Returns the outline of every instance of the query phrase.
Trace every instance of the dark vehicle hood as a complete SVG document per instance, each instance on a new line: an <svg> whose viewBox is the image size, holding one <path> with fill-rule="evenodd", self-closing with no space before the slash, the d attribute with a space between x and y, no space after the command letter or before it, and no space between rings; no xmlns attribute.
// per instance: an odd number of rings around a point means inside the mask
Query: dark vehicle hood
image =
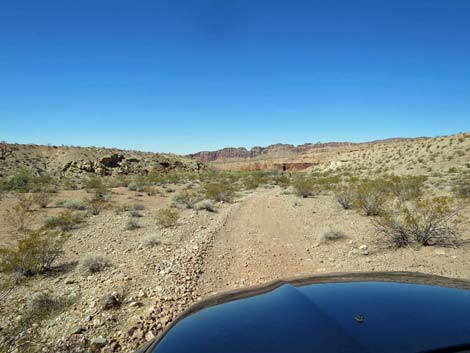
<svg viewBox="0 0 470 353"><path fill-rule="evenodd" d="M405 273L372 273L315 277L281 281L243 291L232 292L203 301L188 311L178 320L156 341L151 343L141 352L170 353L221 353L249 353L378 352L411 353L437 351L452 347L457 351L470 346L470 286L468 282L433 276Z"/></svg>

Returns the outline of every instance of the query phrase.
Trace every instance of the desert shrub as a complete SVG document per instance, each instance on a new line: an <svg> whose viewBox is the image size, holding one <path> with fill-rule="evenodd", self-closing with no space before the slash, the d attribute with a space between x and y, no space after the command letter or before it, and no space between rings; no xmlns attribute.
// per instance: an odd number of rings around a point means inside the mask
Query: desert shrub
<svg viewBox="0 0 470 353"><path fill-rule="evenodd" d="M414 242L426 246L438 244L448 245L450 244L455 245L458 237L459 208L452 207L450 200L444 197L439 197L431 199L420 199L404 204L399 205L386 211L378 218L374 222L377 231L381 235L396 247L402 247Z"/></svg>
<svg viewBox="0 0 470 353"><path fill-rule="evenodd" d="M73 210L85 210L86 208L86 206L83 201L79 200L65 200L61 199L63 200L59 200L56 202L56 206L62 207Z"/></svg>
<svg viewBox="0 0 470 353"><path fill-rule="evenodd" d="M78 266L79 271L85 274L92 274L96 273L101 272L106 268L110 266L111 264L107 259L101 256L93 254L88 254L80 258Z"/></svg>
<svg viewBox="0 0 470 353"><path fill-rule="evenodd" d="M273 180L275 184L280 186L285 189L286 188L290 186L291 181L289 177L285 175L278 175L274 177Z"/></svg>
<svg viewBox="0 0 470 353"><path fill-rule="evenodd" d="M210 212L216 212L216 209L212 201L210 200L201 200L194 205L194 209L197 210L206 210Z"/></svg>
<svg viewBox="0 0 470 353"><path fill-rule="evenodd" d="M320 242L324 243L329 242L337 241L346 238L346 234L344 232L337 230L332 230L334 229L330 230L329 230L322 234L320 238Z"/></svg>
<svg viewBox="0 0 470 353"><path fill-rule="evenodd" d="M106 196L105 195L109 193L109 191L108 187L101 177L90 177L85 181L84 185L87 190L90 191L94 193L94 198L97 199L102 199Z"/></svg>
<svg viewBox="0 0 470 353"><path fill-rule="evenodd" d="M133 208L130 204L124 203L126 204L118 205L116 208L116 213L118 214L123 213L134 209Z"/></svg>
<svg viewBox="0 0 470 353"><path fill-rule="evenodd" d="M305 177L298 177L293 183L294 191L297 196L305 198L309 197L314 196L318 193L317 192L315 184L313 180Z"/></svg>
<svg viewBox="0 0 470 353"><path fill-rule="evenodd" d="M360 183L357 188L356 195L355 205L359 208L363 210L367 216L375 216L379 215L382 211L385 204L388 198L387 184L385 186L382 180L368 180Z"/></svg>
<svg viewBox="0 0 470 353"><path fill-rule="evenodd" d="M167 227L171 227L177 224L179 218L179 214L178 210L170 208L162 208L164 209L159 209L156 214L156 218L157 224L167 228Z"/></svg>
<svg viewBox="0 0 470 353"><path fill-rule="evenodd" d="M344 185L336 189L335 196L337 201L343 208L344 209L349 209L353 208L355 200L356 200L356 189L354 185L348 184L350 185Z"/></svg>
<svg viewBox="0 0 470 353"><path fill-rule="evenodd" d="M145 210L145 206L142 204L133 204L132 207L133 210L137 211L141 211Z"/></svg>
<svg viewBox="0 0 470 353"><path fill-rule="evenodd" d="M7 214L6 221L19 232L23 232L28 229L28 225L32 219L32 216L30 211L32 203L32 200L28 198L24 198L19 200L17 204L11 209L7 210Z"/></svg>
<svg viewBox="0 0 470 353"><path fill-rule="evenodd" d="M461 174L457 180L456 181L453 188L454 192L458 197L469 198L470 198L470 173L464 173L466 174Z"/></svg>
<svg viewBox="0 0 470 353"><path fill-rule="evenodd" d="M88 200L87 207L92 215L99 215L108 205L106 201L102 200L97 200L93 199L89 201Z"/></svg>
<svg viewBox="0 0 470 353"><path fill-rule="evenodd" d="M0 269L5 272L13 272L25 275L32 275L50 270L55 260L63 253L62 249L64 244L68 237L62 233L54 231L43 231L42 230L29 232L23 239L18 240L16 249L0 248Z"/></svg>
<svg viewBox="0 0 470 353"><path fill-rule="evenodd" d="M235 195L235 187L231 184L226 184L219 182L214 183L210 183L205 186L205 195L207 199L213 200L219 202L230 202L234 199Z"/></svg>
<svg viewBox="0 0 470 353"><path fill-rule="evenodd" d="M388 179L381 181L388 186L387 187L390 193L401 201L413 200L421 197L426 177L422 176L390 176L386 178Z"/></svg>
<svg viewBox="0 0 470 353"><path fill-rule="evenodd" d="M50 291L46 290L30 294L27 298L26 305L22 314L22 320L29 323L39 322L56 315L64 311L66 307L72 303L71 299L62 297L55 295Z"/></svg>
<svg viewBox="0 0 470 353"><path fill-rule="evenodd" d="M38 192L33 195L33 200L38 206L42 208L46 208L50 202L51 198L51 197L50 193L43 191L39 192Z"/></svg>
<svg viewBox="0 0 470 353"><path fill-rule="evenodd" d="M154 234L150 234L143 238L142 243L144 246L148 247L152 247L157 246L161 244L161 241L159 236Z"/></svg>
<svg viewBox="0 0 470 353"><path fill-rule="evenodd" d="M70 231L70 230L74 229L77 225L81 223L83 219L82 216L68 209L63 211L56 216L48 217L44 224L44 228L48 229L57 228L64 232Z"/></svg>
<svg viewBox="0 0 470 353"><path fill-rule="evenodd" d="M130 216L136 218L138 218L143 217L142 213L139 213L141 212L135 210L131 210L129 213Z"/></svg>
<svg viewBox="0 0 470 353"><path fill-rule="evenodd" d="M22 169L13 175L4 182L3 187L6 190L22 192L26 192L31 191L34 177L30 171L26 169Z"/></svg>
<svg viewBox="0 0 470 353"><path fill-rule="evenodd" d="M140 228L140 226L136 220L134 219L129 219L126 225L125 229L128 230L134 230Z"/></svg>
<svg viewBox="0 0 470 353"><path fill-rule="evenodd" d="M174 195L173 196L171 200L171 203L173 207L180 207L180 206L188 209L192 209L196 203L200 201L202 197L201 194L193 190L186 189L180 191Z"/></svg>

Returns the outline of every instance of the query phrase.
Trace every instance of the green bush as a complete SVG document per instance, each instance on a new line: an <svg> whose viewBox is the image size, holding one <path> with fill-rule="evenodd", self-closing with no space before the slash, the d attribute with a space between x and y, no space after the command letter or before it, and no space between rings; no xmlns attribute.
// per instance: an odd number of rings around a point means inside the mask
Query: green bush
<svg viewBox="0 0 470 353"><path fill-rule="evenodd" d="M335 194L337 202L341 205L343 209L349 209L353 208L357 195L356 187L352 184L348 184L337 188Z"/></svg>
<svg viewBox="0 0 470 353"><path fill-rule="evenodd" d="M156 220L157 224L162 226L166 228L176 225L179 219L179 213L176 209L166 208L162 208L164 209L159 209L156 214Z"/></svg>
<svg viewBox="0 0 470 353"><path fill-rule="evenodd" d="M424 246L439 244L448 245L456 245L458 238L459 209L453 207L450 199L443 197L437 197L432 199L420 199L396 206L392 209L387 210L382 216L376 219L374 223L379 234L383 235L388 241L396 247L402 247L414 242Z"/></svg>
<svg viewBox="0 0 470 353"><path fill-rule="evenodd" d="M7 214L6 221L19 232L23 232L27 230L28 226L32 219L31 209L32 203L32 199L25 197L20 199L16 205L11 209L7 210Z"/></svg>
<svg viewBox="0 0 470 353"><path fill-rule="evenodd" d="M357 188L355 205L359 208L363 210L367 216L375 216L380 215L383 210L385 204L388 199L389 194L387 189L388 185L381 180L369 180L360 182Z"/></svg>
<svg viewBox="0 0 470 353"><path fill-rule="evenodd" d="M466 198L470 198L470 173L462 173L456 181L453 189L455 194L459 197Z"/></svg>
<svg viewBox="0 0 470 353"><path fill-rule="evenodd" d="M210 183L205 186L205 193L206 199L213 200L217 202L230 202L234 199L235 195L235 189L233 185L226 183L226 184L218 182L214 183Z"/></svg>
<svg viewBox="0 0 470 353"><path fill-rule="evenodd" d="M199 193L195 191L187 189L185 189L178 192L174 195L173 196L171 202L173 207L178 207L182 206L183 208L192 209L197 202L201 201L202 197L203 196Z"/></svg>
<svg viewBox="0 0 470 353"><path fill-rule="evenodd" d="M305 198L309 197L314 196L319 193L314 182L312 179L304 177L298 177L293 183L294 191L297 196Z"/></svg>
<svg viewBox="0 0 470 353"><path fill-rule="evenodd" d="M51 198L51 194L47 192L43 191L39 192L38 192L33 195L33 200L38 206L42 208L46 208L50 202Z"/></svg>
<svg viewBox="0 0 470 353"><path fill-rule="evenodd" d="M50 217L45 220L44 228L49 229L57 228L64 232L69 231L73 229L82 222L83 218L79 215L70 210L65 210L58 214L60 215Z"/></svg>
<svg viewBox="0 0 470 353"><path fill-rule="evenodd" d="M62 248L68 237L62 233L55 231L40 231L29 232L25 238L19 240L16 249L0 248L0 269L5 272L13 272L25 275L32 275L50 270L54 262L63 252Z"/></svg>

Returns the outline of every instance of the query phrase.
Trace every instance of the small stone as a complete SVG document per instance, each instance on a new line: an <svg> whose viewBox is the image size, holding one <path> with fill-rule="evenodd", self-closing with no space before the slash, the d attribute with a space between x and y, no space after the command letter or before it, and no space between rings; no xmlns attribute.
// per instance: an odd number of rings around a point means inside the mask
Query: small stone
<svg viewBox="0 0 470 353"><path fill-rule="evenodd" d="M103 336L99 336L91 339L90 344L92 349L97 350L95 349L99 349L105 346L107 342L106 338L102 337Z"/></svg>
<svg viewBox="0 0 470 353"><path fill-rule="evenodd" d="M71 331L71 333L72 335L77 334L81 334L86 331L86 330L87 329L82 326L75 326Z"/></svg>
<svg viewBox="0 0 470 353"><path fill-rule="evenodd" d="M155 338L155 336L152 331L148 331L145 335L146 342L147 341L149 341Z"/></svg>
<svg viewBox="0 0 470 353"><path fill-rule="evenodd" d="M360 247L359 245L359 250L367 250L368 248L368 246L366 245L361 245Z"/></svg>

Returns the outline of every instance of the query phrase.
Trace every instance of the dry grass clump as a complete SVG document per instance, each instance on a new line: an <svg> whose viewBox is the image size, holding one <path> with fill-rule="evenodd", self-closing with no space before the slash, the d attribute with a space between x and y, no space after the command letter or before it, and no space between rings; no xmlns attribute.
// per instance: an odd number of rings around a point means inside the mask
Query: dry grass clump
<svg viewBox="0 0 470 353"><path fill-rule="evenodd" d="M205 210L209 212L216 212L216 209L212 201L210 200L201 200L194 205L194 209L197 210Z"/></svg>
<svg viewBox="0 0 470 353"><path fill-rule="evenodd" d="M63 207L72 210L77 210L77 211L86 209L86 206L83 201L74 199L68 200L61 199L56 202L56 206Z"/></svg>
<svg viewBox="0 0 470 353"><path fill-rule="evenodd" d="M345 233L341 231L331 229L322 234L319 240L322 243L332 242L336 241L341 240L347 237Z"/></svg>
<svg viewBox="0 0 470 353"><path fill-rule="evenodd" d="M156 220L157 224L166 228L171 227L176 225L179 219L179 214L178 210L170 208L162 208L157 211L156 216Z"/></svg>
<svg viewBox="0 0 470 353"><path fill-rule="evenodd" d="M78 266L79 271L85 274L92 274L96 273L101 272L106 268L110 266L111 264L107 259L101 256L93 254L88 254L80 258Z"/></svg>
<svg viewBox="0 0 470 353"><path fill-rule="evenodd" d="M29 232L23 239L18 240L17 248L13 249L5 248L0 248L0 270L4 272L12 272L22 274L27 276L45 272L51 269L54 262L57 258L63 254L63 247L68 237L62 233L55 231L44 231L41 230Z"/></svg>
<svg viewBox="0 0 470 353"><path fill-rule="evenodd" d="M127 223L126 224L125 229L128 230L134 230L140 228L140 226L136 220L134 219L129 219Z"/></svg>
<svg viewBox="0 0 470 353"><path fill-rule="evenodd" d="M147 247L153 247L157 246L161 244L161 240L159 236L155 234L150 234L146 236L145 236L142 241L142 244Z"/></svg>
<svg viewBox="0 0 470 353"><path fill-rule="evenodd" d="M46 319L54 316L64 311L66 307L72 303L71 299L62 297L54 295L51 291L47 290L33 293L27 297L26 307L23 312L22 321L26 322L29 324L36 322L40 322Z"/></svg>
<svg viewBox="0 0 470 353"><path fill-rule="evenodd" d="M443 197L437 197L430 199L418 199L404 204L396 205L386 210L381 216L374 220L374 224L378 234L384 237L388 243L395 247L404 247L414 242L424 246L437 245L457 245L460 208L452 205L450 199Z"/></svg>

